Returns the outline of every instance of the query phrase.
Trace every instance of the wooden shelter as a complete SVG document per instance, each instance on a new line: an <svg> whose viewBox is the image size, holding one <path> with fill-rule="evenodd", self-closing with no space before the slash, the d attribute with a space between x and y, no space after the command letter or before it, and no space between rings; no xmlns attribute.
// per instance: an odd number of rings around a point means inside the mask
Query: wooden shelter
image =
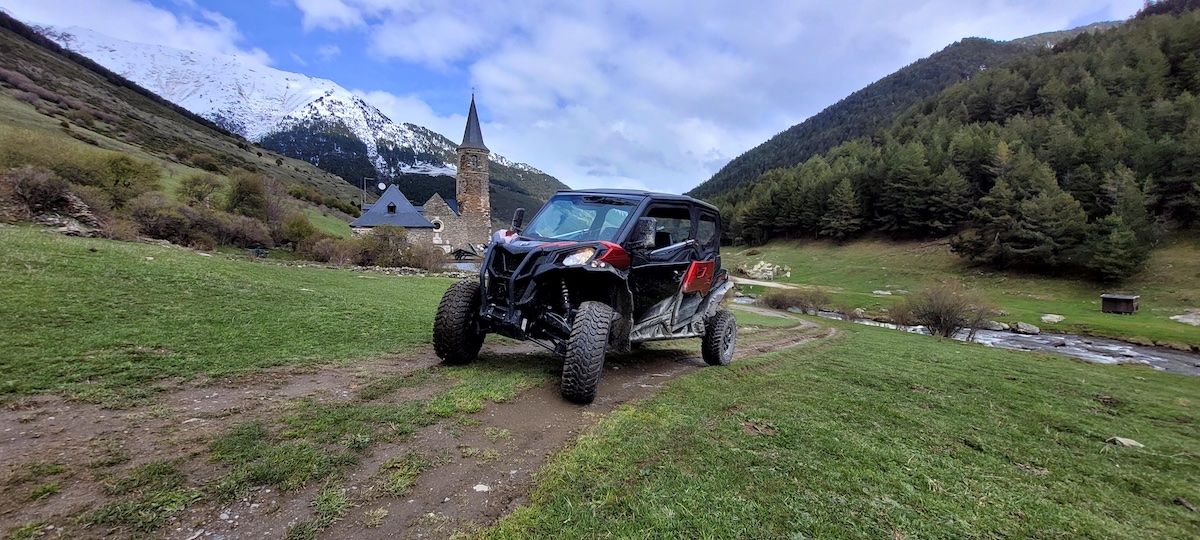
<svg viewBox="0 0 1200 540"><path fill-rule="evenodd" d="M1138 312L1140 296L1136 295L1107 293L1101 295L1102 309L1103 313L1132 314Z"/></svg>

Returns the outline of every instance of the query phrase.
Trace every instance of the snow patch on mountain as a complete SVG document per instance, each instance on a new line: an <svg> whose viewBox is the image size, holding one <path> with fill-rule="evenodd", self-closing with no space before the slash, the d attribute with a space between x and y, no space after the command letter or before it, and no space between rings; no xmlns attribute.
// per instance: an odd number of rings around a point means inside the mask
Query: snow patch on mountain
<svg viewBox="0 0 1200 540"><path fill-rule="evenodd" d="M378 109L335 82L264 66L242 57L203 53L117 39L83 27L45 28L43 33L63 46L87 57L174 103L252 141L260 141L268 135L307 125L342 125L366 146L369 159L381 175L412 174L455 175L456 144L449 138L418 125L394 122ZM492 153L492 162L527 172L545 174L533 167ZM416 158L404 161L388 160L384 154L396 155L403 150Z"/></svg>

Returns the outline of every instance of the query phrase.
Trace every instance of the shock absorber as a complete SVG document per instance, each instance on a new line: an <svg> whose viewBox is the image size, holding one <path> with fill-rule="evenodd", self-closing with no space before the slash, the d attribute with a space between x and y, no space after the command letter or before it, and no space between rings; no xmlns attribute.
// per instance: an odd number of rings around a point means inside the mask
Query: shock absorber
<svg viewBox="0 0 1200 540"><path fill-rule="evenodd" d="M564 316L570 316L571 308L571 303L570 299L569 292L565 278L560 279L562 291L562 298L563 302Z"/></svg>

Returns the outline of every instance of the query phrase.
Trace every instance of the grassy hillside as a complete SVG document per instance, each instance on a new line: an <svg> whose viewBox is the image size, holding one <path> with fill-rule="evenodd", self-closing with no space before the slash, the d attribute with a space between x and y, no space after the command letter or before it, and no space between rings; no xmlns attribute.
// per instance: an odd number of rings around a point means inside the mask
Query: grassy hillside
<svg viewBox="0 0 1200 540"><path fill-rule="evenodd" d="M440 278L404 278L331 269L297 268L143 244L66 237L31 228L0 226L0 355L0 394L22 394L54 390L101 398L149 392L155 380L205 373L228 373L268 366L350 359L401 351L429 342L432 316L440 295L451 280Z"/></svg>
<svg viewBox="0 0 1200 540"><path fill-rule="evenodd" d="M860 326L841 325L839 337L735 364L732 369L706 369L675 381L648 403L621 409L545 469L530 502L484 534L485 538L988 538L996 537L1131 538L1190 538L1200 526L1200 515L1175 501L1200 501L1200 463L1195 452L1200 423L1195 396L1200 395L1200 379L1125 367L1087 365L1056 357L1008 351ZM1145 443L1142 449L1120 448L1104 442L1115 435Z"/></svg>
<svg viewBox="0 0 1200 540"><path fill-rule="evenodd" d="M1193 238L1180 238L1154 251L1146 269L1119 288L1106 287L1083 281L987 271L969 266L951 252L945 243L900 243L866 240L841 246L820 242L775 242L760 248L726 252L725 264L732 268L740 264L764 260L792 267L791 276L780 280L787 283L819 287L831 293L835 303L877 311L899 301L900 295L886 296L872 294L876 290L914 291L933 281L959 278L1009 314L998 318L1003 321L1022 321L1036 324L1047 330L1200 346L1200 329L1170 320L1170 316L1181 314L1190 308L1200 308L1200 242ZM1117 289L1142 295L1141 312L1131 316L1104 314L1099 310L1099 294ZM1057 324L1045 324L1040 321L1041 314L1065 315L1066 320Z"/></svg>
<svg viewBox="0 0 1200 540"><path fill-rule="evenodd" d="M260 172L287 184L311 186L330 196L349 202L356 200L357 190L339 178L306 163L258 148L238 137L232 136L91 62L62 50L6 15L0 13L0 125L15 129L47 133L101 148L121 152L162 165L170 173L164 182L166 188L172 188L172 181L204 168L224 172L237 168Z"/></svg>

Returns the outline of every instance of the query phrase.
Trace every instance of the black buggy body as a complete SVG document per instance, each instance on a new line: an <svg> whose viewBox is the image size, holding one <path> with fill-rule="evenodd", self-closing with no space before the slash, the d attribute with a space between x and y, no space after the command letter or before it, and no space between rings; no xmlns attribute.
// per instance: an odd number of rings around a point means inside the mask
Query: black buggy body
<svg viewBox="0 0 1200 540"><path fill-rule="evenodd" d="M709 364L724 365L732 359L736 341L736 324L732 315L720 305L732 285L720 262L721 219L716 207L689 197L640 191L604 190L560 191L521 229L523 210L518 210L511 229L495 233L484 254L479 278L461 281L445 292L434 323L434 346L439 357L448 364L468 363L476 357L487 332L538 343L563 358L562 395L569 400L586 404L594 399L607 351L626 352L635 344L652 340L702 337L702 355Z"/></svg>

